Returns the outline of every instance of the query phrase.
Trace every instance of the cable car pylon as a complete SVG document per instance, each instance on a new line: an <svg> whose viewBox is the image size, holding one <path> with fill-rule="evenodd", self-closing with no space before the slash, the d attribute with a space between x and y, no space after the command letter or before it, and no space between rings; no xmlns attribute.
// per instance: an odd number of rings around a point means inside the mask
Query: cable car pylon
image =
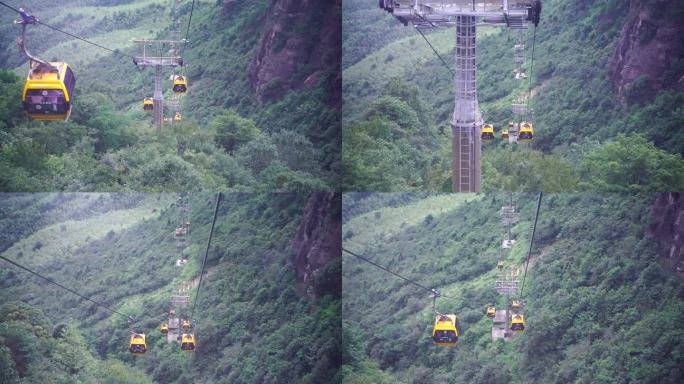
<svg viewBox="0 0 684 384"><path fill-rule="evenodd" d="M523 292L529 261L531 255L542 198L542 193L539 192L528 251L521 284L519 277L521 269L514 267L505 269L504 260L507 259L503 254L497 264L498 274L495 289L498 294L504 296L505 304L504 309L496 310L490 304L487 309L487 317L492 318L492 340L503 339L510 342L514 334L525 331L525 320L522 311L524 307ZM501 219L505 233L501 248L502 253L509 252L514 241L511 234L511 226L518 222L518 216L512 201L512 193L509 192L501 209Z"/></svg>
<svg viewBox="0 0 684 384"><path fill-rule="evenodd" d="M190 327L192 323L192 319L188 317L186 309L189 304L189 284L183 283L178 287L176 294L170 296L169 304L168 321L160 325L160 331L167 336L167 342L177 342L183 344L182 340L183 336ZM188 217L189 207L189 196L183 192L179 197L177 203L179 211L179 223L172 234L175 241L175 245L179 253L179 257L175 263L176 267L183 267L187 262L187 258L184 253L185 249L189 244L189 221ZM186 313L185 318L182 313Z"/></svg>
<svg viewBox="0 0 684 384"><path fill-rule="evenodd" d="M476 25L503 26L513 29L526 29L531 22L536 27L539 22L541 7L541 0L492 0L479 2L459 0L379 0L379 7L389 12L405 25L411 24L418 29L442 26L455 27L456 37L454 80L455 93L454 100L454 110L451 121L452 131L452 187L454 192L481 192L481 131L483 121L477 98L476 75Z"/></svg>
<svg viewBox="0 0 684 384"><path fill-rule="evenodd" d="M161 130L163 119L163 106L162 73L164 67L174 67L183 66L183 60L181 56L173 53L167 56L162 53L167 45L175 46L184 43L186 40L158 40L134 39L133 42L137 43L141 46L142 56L137 56L132 60L136 66L143 67L154 67L155 85L153 97L153 105L154 123L159 133ZM148 47L157 48L158 55L148 55Z"/></svg>
<svg viewBox="0 0 684 384"><path fill-rule="evenodd" d="M504 203L500 210L501 222L504 234L500 249L500 258L497 264L498 275L495 284L495 289L498 294L504 296L504 305L503 309L496 309L490 305L487 311L487 317L492 318L492 340L502 339L506 341L512 340L513 330L508 327L511 318L513 307L511 303L511 295L516 295L519 289L518 271L514 268L505 268L505 261L515 243L512 234L512 227L519 222L519 216L513 203L512 192L507 192L504 197Z"/></svg>

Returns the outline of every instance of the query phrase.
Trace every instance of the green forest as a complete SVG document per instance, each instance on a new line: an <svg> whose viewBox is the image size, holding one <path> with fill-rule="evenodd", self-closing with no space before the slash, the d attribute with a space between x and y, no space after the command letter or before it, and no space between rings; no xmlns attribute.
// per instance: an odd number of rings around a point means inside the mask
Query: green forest
<svg viewBox="0 0 684 384"><path fill-rule="evenodd" d="M681 326L684 316L682 275L663 262L657 239L651 233L667 219L655 213L656 194L543 194L522 295L526 327L510 341L492 340L492 320L484 316L488 303L502 309L507 303L494 291L503 232L499 214L505 197L500 194L459 194L445 195L421 193L369 194L349 193L343 197L343 247L395 272L452 298L437 298L436 311L456 314L459 319L459 337L457 347L434 347L431 337L434 318L430 293L346 253L343 257L343 368L345 383L678 383L684 375L684 332ZM506 265L521 270L528 253L538 194L516 193L511 197L521 220L511 229L515 244L503 257ZM655 233L663 239L667 229Z"/></svg>
<svg viewBox="0 0 684 384"><path fill-rule="evenodd" d="M494 124L497 140L482 145L482 187L484 191L588 191L625 192L681 190L684 186L684 142L681 127L684 122L684 94L678 81L684 73L684 64L674 42L667 65L658 77L645 74L627 85L622 96L616 95L611 77L614 55L621 38L621 30L636 8L651 15L634 42L635 49L647 46L656 36L659 25L676 27L684 14L684 6L678 1L544 0L540 25L525 32L524 42L530 48L535 34L534 66L530 68L530 52L525 63L531 84L513 79L513 46L516 42L516 33L501 27L479 27L477 36L478 98L485 122ZM412 26L405 26L371 0L345 0L343 4L343 188L347 191L451 191L451 117L454 107L454 86L451 73ZM525 144L504 143L499 132L512 117L510 105L522 91L531 93L531 119L535 126L535 140ZM426 37L449 66L453 67L455 37L453 28L434 28L426 32Z"/></svg>
<svg viewBox="0 0 684 384"><path fill-rule="evenodd" d="M340 112L335 100L339 98L336 82L338 70L303 57L296 63L288 83L276 76L257 93L250 81L251 64L268 27L281 22L276 0L259 0L244 2L222 1L180 1L177 10L177 23L173 24L175 0L62 0L57 8L44 1L28 0L22 2L7 1L11 6L24 8L45 23L113 50L108 51L39 25L29 26L27 46L31 52L47 60L68 62L77 78L71 118L66 122L34 122L22 111L21 94L28 70L27 60L16 45L22 27L11 23L20 16L3 6L0 13L0 185L2 191L170 191L203 189L234 191L306 191L335 189L340 171ZM131 38L169 39L172 31L180 28L189 41L183 49L184 72L188 79L188 92L181 99L182 121L165 124L159 133L153 125L151 114L142 110L143 97L152 97L154 86L153 70L137 68L130 58L141 53ZM339 47L332 43L321 53L316 45L322 38L321 12L340 12L320 3L302 15L296 28L284 29L265 55L278 55L289 49L288 41L296 39L304 55L317 51L321 61L339 61ZM164 72L165 97L171 97L170 69Z"/></svg>
<svg viewBox="0 0 684 384"><path fill-rule="evenodd" d="M291 243L299 228L309 195L305 194L223 194L198 295L197 289L215 204L215 195L207 192L189 196L189 245L184 252L189 261L182 267L175 266L178 252L174 243L174 230L180 222L178 195L134 193L118 194L49 194L3 194L0 200L0 255L14 261L119 312L134 317L136 330L147 334L147 353L137 357L128 352L129 328L126 318L71 294L3 261L0 277L0 382L5 383L322 383L340 382L341 334L340 292L334 281L340 279L341 260L337 254L305 284L298 278L296 268L289 260L293 251ZM195 305L196 350L192 353L182 352L176 342L168 342L158 329L169 313L169 298L183 284L190 287L190 306Z"/></svg>

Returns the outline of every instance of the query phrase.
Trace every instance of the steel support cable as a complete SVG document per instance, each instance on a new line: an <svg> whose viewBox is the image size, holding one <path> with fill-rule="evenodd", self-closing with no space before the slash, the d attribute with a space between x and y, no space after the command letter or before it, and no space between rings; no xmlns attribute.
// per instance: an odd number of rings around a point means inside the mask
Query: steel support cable
<svg viewBox="0 0 684 384"><path fill-rule="evenodd" d="M536 38L536 31L537 27L535 25L533 32L532 48L531 52L530 61L530 71L528 79L528 90L529 94L526 101L525 111L525 115L526 121L528 118L530 101L532 97L531 90L532 92L532 80L534 64L534 54Z"/></svg>
<svg viewBox="0 0 684 384"><path fill-rule="evenodd" d="M21 14L21 12L17 9L1 1L0 0L0 5L2 5L16 12Z"/></svg>
<svg viewBox="0 0 684 384"><path fill-rule="evenodd" d="M453 71L442 57L437 51L427 38L419 28L415 28L420 34L435 54L441 61L449 72L450 72L452 76L455 76L455 73Z"/></svg>
<svg viewBox="0 0 684 384"><path fill-rule="evenodd" d="M343 247L342 250L347 253L360 259L382 270L387 272L408 282L420 288L428 291L437 297L442 297L452 299L456 299L455 297L447 296L440 293L436 289L431 289L415 281L405 277L391 270L372 261L367 258L356 253L348 250Z"/></svg>
<svg viewBox="0 0 684 384"><path fill-rule="evenodd" d="M216 199L212 223L203 261L198 284L196 295L191 312L190 319L194 319L195 308L197 304L201 287L202 280L203 274L208 256L216 222L219 205L222 197L222 193L218 192Z"/></svg>
<svg viewBox="0 0 684 384"><path fill-rule="evenodd" d="M45 23L35 18L36 23L44 26L77 39L100 48L125 57L133 58L135 57L124 53L120 51L115 50L93 42L81 37L71 33L65 31ZM15 8L1 1L0 0L0 4L22 15L22 12Z"/></svg>
<svg viewBox="0 0 684 384"><path fill-rule="evenodd" d="M73 294L98 306L106 309L112 312L125 317L131 319L131 316L122 313L102 303L98 302L75 291L39 273L21 265L1 255L0 254L0 259L2 259L17 267L22 269L35 275L47 281L52 284L57 286Z"/></svg>
<svg viewBox="0 0 684 384"><path fill-rule="evenodd" d="M530 258L532 251L533 243L535 235L536 229L539 213L542 197L542 192L539 192L535 216L530 242L529 246L528 253L525 264L525 268L522 282L520 292L520 296L522 299L526 275L528 268Z"/></svg>
<svg viewBox="0 0 684 384"><path fill-rule="evenodd" d="M181 50L181 58L183 54L188 40L189 32L190 27L193 13L195 4L195 0L192 1L191 9L188 22L186 29L185 40L183 44L183 46Z"/></svg>

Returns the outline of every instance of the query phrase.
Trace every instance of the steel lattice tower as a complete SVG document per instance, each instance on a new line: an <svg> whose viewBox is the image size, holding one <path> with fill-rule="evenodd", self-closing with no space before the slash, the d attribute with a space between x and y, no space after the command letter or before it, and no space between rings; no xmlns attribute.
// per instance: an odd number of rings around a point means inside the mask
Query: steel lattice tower
<svg viewBox="0 0 684 384"><path fill-rule="evenodd" d="M452 121L452 185L454 192L481 192L481 170L480 163L482 118L477 99L476 74L476 25L505 26L512 29L526 29L529 22L538 25L541 8L541 0L380 0L379 4L381 8L389 12L405 25L411 24L418 28L425 28L447 26L456 28L455 70L455 103Z"/></svg>
<svg viewBox="0 0 684 384"><path fill-rule="evenodd" d="M453 173L452 182L453 190L459 192L480 192L480 163L481 141L480 128L482 121L477 98L476 73L476 18L472 16L456 16L456 25L455 73L454 80L455 89L454 110L452 117L452 147L453 151L452 164Z"/></svg>

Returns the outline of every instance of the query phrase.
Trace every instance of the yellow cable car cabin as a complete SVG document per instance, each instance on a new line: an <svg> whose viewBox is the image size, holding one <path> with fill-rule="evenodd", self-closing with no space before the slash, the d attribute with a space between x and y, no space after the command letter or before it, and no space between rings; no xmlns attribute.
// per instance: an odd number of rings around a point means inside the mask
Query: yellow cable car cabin
<svg viewBox="0 0 684 384"><path fill-rule="evenodd" d="M173 84L173 91L178 94L186 93L187 89L187 82L184 76L179 75L174 77Z"/></svg>
<svg viewBox="0 0 684 384"><path fill-rule="evenodd" d="M512 309L518 309L520 308L520 304L518 300L513 300L511 305Z"/></svg>
<svg viewBox="0 0 684 384"><path fill-rule="evenodd" d="M144 354L147 350L146 343L146 337L144 333L132 333L130 341L129 350L132 354L136 355L140 355Z"/></svg>
<svg viewBox="0 0 684 384"><path fill-rule="evenodd" d="M174 117L174 121L181 121L182 119L182 115L178 112L177 111Z"/></svg>
<svg viewBox="0 0 684 384"><path fill-rule="evenodd" d="M176 315L175 309L170 309L169 314L170 317L172 317Z"/></svg>
<svg viewBox="0 0 684 384"><path fill-rule="evenodd" d="M160 326L160 332L163 334L168 334L169 330L169 328L168 324L165 323Z"/></svg>
<svg viewBox="0 0 684 384"><path fill-rule="evenodd" d="M495 317L495 313L496 311L494 307L488 307L487 310L486 314L488 318L493 318Z"/></svg>
<svg viewBox="0 0 684 384"><path fill-rule="evenodd" d="M504 262L500 260L500 261L497 262L497 268L499 269L503 269L504 265Z"/></svg>
<svg viewBox="0 0 684 384"><path fill-rule="evenodd" d="M52 70L39 67L30 69L22 94L22 102L23 108L33 120L46 121L65 121L70 117L72 102L76 79L72 70L65 62L51 62Z"/></svg>
<svg viewBox="0 0 684 384"><path fill-rule="evenodd" d="M456 346L458 339L458 332L456 322L457 319L455 314L451 314L447 315L437 314L435 320L432 336L435 345L440 346Z"/></svg>
<svg viewBox="0 0 684 384"><path fill-rule="evenodd" d="M154 108L153 103L153 99L148 97L145 97L143 103L143 110L149 112L153 111Z"/></svg>
<svg viewBox="0 0 684 384"><path fill-rule="evenodd" d="M507 139L505 140L509 139L509 133L508 129L503 129L501 135L502 135L502 139Z"/></svg>
<svg viewBox="0 0 684 384"><path fill-rule="evenodd" d="M175 236L178 237L179 237L185 234L185 232L183 228L176 228L175 231Z"/></svg>
<svg viewBox="0 0 684 384"><path fill-rule="evenodd" d="M533 139L534 133L533 125L531 123L527 122L522 122L520 127L520 131L518 135L518 141L527 142L531 141Z"/></svg>
<svg viewBox="0 0 684 384"><path fill-rule="evenodd" d="M181 350L188 352L193 352L195 348L195 339L193 335L189 333L185 333L182 335L181 344Z"/></svg>
<svg viewBox="0 0 684 384"><path fill-rule="evenodd" d="M515 314L512 316L511 325L511 330L518 332L522 332L523 331L525 327L524 322L524 318L522 314Z"/></svg>
<svg viewBox="0 0 684 384"><path fill-rule="evenodd" d="M182 328L186 331L188 331L190 328L190 322L187 320L183 320L182 324Z"/></svg>
<svg viewBox="0 0 684 384"><path fill-rule="evenodd" d="M482 126L481 133L481 139L486 142L491 141L494 139L494 130L492 125L490 124L485 124Z"/></svg>

